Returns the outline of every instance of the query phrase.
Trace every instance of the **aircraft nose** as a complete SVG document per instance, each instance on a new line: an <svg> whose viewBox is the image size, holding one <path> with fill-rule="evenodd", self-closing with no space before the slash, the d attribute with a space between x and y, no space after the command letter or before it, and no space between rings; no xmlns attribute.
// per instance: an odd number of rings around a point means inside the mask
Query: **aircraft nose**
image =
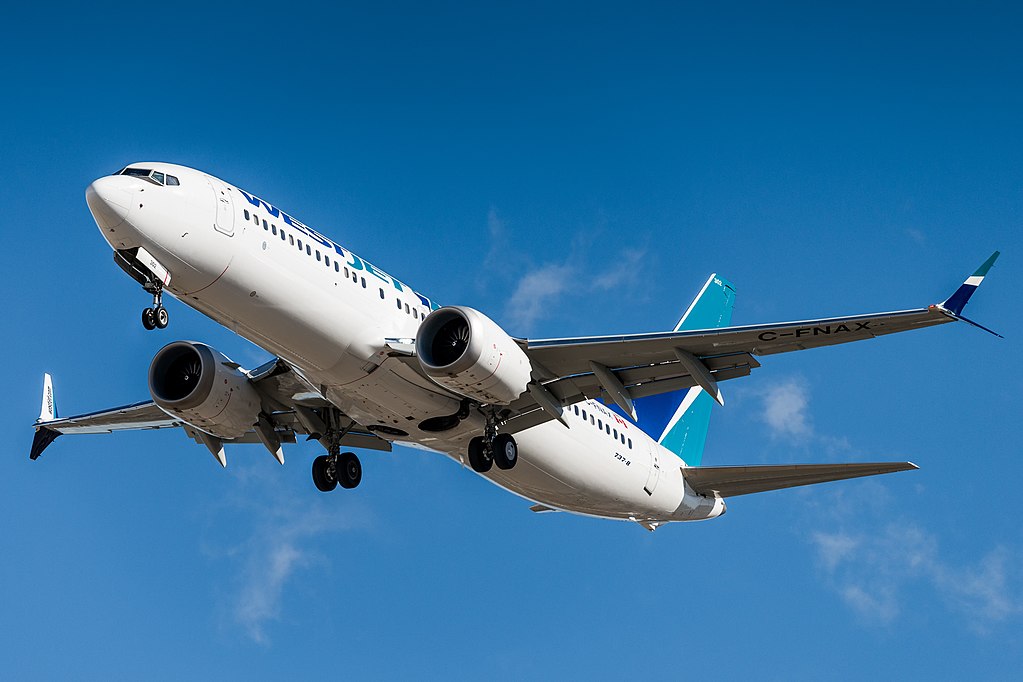
<svg viewBox="0 0 1023 682"><path fill-rule="evenodd" d="M131 182L128 178L116 176L108 176L96 180L87 188L86 195L87 204L98 225L105 230L115 228L125 221L130 210L132 199L132 194L130 190Z"/></svg>

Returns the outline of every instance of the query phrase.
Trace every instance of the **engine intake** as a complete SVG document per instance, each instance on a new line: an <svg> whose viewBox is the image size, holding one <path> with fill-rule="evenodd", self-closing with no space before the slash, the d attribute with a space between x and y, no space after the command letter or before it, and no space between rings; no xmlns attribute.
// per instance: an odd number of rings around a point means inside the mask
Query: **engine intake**
<svg viewBox="0 0 1023 682"><path fill-rule="evenodd" d="M148 381L151 395L155 403L165 412L203 431L224 439L238 438L249 431L258 419L261 401L259 395L246 376L226 356L205 344L183 341L178 341L165 346L156 355L150 365Z"/></svg>
<svg viewBox="0 0 1023 682"><path fill-rule="evenodd" d="M416 340L416 354L425 373L442 386L459 394L485 404L507 405L522 395L531 379L532 365L519 344L489 318L477 310L466 307L443 307L430 313L420 327Z"/></svg>

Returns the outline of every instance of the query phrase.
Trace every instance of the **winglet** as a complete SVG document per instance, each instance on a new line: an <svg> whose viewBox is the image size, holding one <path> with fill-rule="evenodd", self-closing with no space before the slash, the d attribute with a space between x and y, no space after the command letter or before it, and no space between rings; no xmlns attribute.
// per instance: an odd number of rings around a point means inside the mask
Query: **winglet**
<svg viewBox="0 0 1023 682"><path fill-rule="evenodd" d="M956 317L960 317L962 312L970 298L979 286L1001 253L996 250L949 298L940 304L941 308L951 313Z"/></svg>
<svg viewBox="0 0 1023 682"><path fill-rule="evenodd" d="M48 373L44 373L44 384L42 397L41 410L37 423L45 423L56 419L57 413L52 384L52 376Z"/></svg>
<svg viewBox="0 0 1023 682"><path fill-rule="evenodd" d="M59 432L42 426L38 426L34 435L33 441L30 452L30 460L36 460L42 453L55 439L61 435Z"/></svg>

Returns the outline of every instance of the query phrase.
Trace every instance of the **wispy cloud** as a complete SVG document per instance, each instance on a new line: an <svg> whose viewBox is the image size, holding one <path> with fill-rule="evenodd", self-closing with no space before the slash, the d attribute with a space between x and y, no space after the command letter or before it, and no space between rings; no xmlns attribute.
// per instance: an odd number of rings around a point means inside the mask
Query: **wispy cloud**
<svg viewBox="0 0 1023 682"><path fill-rule="evenodd" d="M899 620L909 599L918 598L921 589L933 593L928 599L959 615L968 628L981 635L1003 623L1023 617L1023 552L1001 545L963 561L949 560L941 551L938 535L909 520L891 521L897 498L889 494L885 484L873 479L830 489L823 504L819 495L802 497L804 504L812 506L817 527L808 537L823 577L845 604L866 623L886 625ZM821 433L813 426L811 389L806 381L797 377L783 380L756 394L759 400L758 416L773 437L804 445L829 455L847 454L854 449L846 438Z"/></svg>
<svg viewBox="0 0 1023 682"><path fill-rule="evenodd" d="M905 230L906 234L912 240L919 245L923 245L926 244L927 240L926 234L920 229L910 227Z"/></svg>
<svg viewBox="0 0 1023 682"><path fill-rule="evenodd" d="M793 378L770 386L764 391L761 417L769 428L773 437L792 437L807 438L813 434L808 414L809 390L805 380Z"/></svg>
<svg viewBox="0 0 1023 682"><path fill-rule="evenodd" d="M989 631L991 627L1023 614L1023 556L998 546L975 561L957 564L942 558L936 536L909 522L888 523L879 533L816 532L811 535L818 561L831 585L850 608L869 623L888 624L900 617L907 590L921 585L929 587L946 607L960 613L972 630L982 634Z"/></svg>
<svg viewBox="0 0 1023 682"><path fill-rule="evenodd" d="M219 505L218 516L239 519L230 527L244 529L240 537L224 542L207 542L207 552L215 559L229 562L233 567L226 573L234 577L225 583L226 592L221 595L227 619L242 630L253 642L269 646L268 624L281 618L287 587L298 574L313 567L329 566L329 559L317 549L318 541L330 535L366 527L369 517L364 511L353 507L339 496L333 496L328 505L322 497L281 489L279 480L254 467L237 467L232 473L240 479L239 494Z"/></svg>
<svg viewBox="0 0 1023 682"><path fill-rule="evenodd" d="M513 329L528 331L549 309L552 303L562 296L570 284L574 269L570 264L549 264L525 273L518 281L506 305L506 318Z"/></svg>
<svg viewBox="0 0 1023 682"><path fill-rule="evenodd" d="M525 252L509 236L507 224L492 207L487 214L487 230L490 240L488 253L484 260L484 277L479 284L481 289L486 288L488 282L495 282L510 292L505 304L504 320L512 334L528 334L538 322L555 317L571 303L593 292L621 291L624 295L632 292L640 281L641 263L649 251L644 245L610 249L598 238L602 228L580 229L575 233L568 248L558 257L546 259L538 264L534 261L535 251ZM544 253L549 253L553 245L546 243Z"/></svg>

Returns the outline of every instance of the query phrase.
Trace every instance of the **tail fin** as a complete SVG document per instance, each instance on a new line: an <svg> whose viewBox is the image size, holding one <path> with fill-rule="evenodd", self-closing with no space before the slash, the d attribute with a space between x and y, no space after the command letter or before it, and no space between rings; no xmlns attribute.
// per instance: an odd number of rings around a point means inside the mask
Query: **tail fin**
<svg viewBox="0 0 1023 682"><path fill-rule="evenodd" d="M639 399L636 406L640 428L667 449L678 454L688 466L697 466L701 463L714 398L699 386L683 390ZM715 275L710 276L700 293L689 307L676 326L674 331L720 328L730 325L735 295L734 287L728 281Z"/></svg>

